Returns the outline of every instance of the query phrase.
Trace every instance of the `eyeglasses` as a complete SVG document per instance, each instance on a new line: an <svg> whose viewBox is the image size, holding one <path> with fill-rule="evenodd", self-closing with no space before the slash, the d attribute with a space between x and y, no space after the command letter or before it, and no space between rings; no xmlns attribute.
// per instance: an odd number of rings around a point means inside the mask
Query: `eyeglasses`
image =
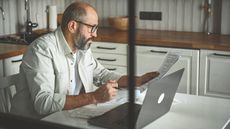
<svg viewBox="0 0 230 129"><path fill-rule="evenodd" d="M83 21L74 20L74 21L87 26L91 27L91 28L90 32L93 33L97 31L98 27L98 25L92 25L82 22Z"/></svg>

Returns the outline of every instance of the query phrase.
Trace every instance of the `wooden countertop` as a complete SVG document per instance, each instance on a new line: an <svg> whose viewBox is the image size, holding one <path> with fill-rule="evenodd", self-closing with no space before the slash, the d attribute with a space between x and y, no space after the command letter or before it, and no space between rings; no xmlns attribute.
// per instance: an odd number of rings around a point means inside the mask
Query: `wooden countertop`
<svg viewBox="0 0 230 129"><path fill-rule="evenodd" d="M212 34L208 35L204 33L198 32L185 32L165 31L144 30L137 30L136 33L136 44L139 45L159 46L164 47L175 47L180 48L201 49L206 49L217 50L230 51L230 35L222 35ZM98 37L94 39L97 41L111 42L126 43L128 42L128 32L126 31L117 31L113 29L109 28L105 28L101 29L99 27L98 33Z"/></svg>
<svg viewBox="0 0 230 129"><path fill-rule="evenodd" d="M0 43L0 60L11 57L19 55L24 53L27 47L27 45L20 45L10 44Z"/></svg>
<svg viewBox="0 0 230 129"><path fill-rule="evenodd" d="M184 32L166 31L144 30L137 30L136 33L136 44L139 45L157 46L164 47L188 48L191 49L208 49L213 50L230 51L230 35L222 35L212 34L208 35L204 33L198 32ZM110 28L99 28L97 36L98 37L94 39L95 41L108 42L127 43L128 41L128 31L118 31L114 29ZM4 44L0 43L0 59L2 59L14 56L21 54L23 54L26 48L26 45L22 45ZM39 30L35 31L36 33L41 34L49 32L51 30L41 29L43 30Z"/></svg>

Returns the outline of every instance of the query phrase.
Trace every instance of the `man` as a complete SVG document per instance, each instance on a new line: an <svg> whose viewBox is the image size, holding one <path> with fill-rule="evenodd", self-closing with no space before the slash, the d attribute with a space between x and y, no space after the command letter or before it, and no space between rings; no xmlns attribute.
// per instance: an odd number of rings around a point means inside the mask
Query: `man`
<svg viewBox="0 0 230 129"><path fill-rule="evenodd" d="M59 27L53 32L45 35L35 40L28 48L25 54L24 54L22 63L20 67L20 78L17 87L17 93L13 99L12 104L11 113L37 118L41 118L51 113L63 110L73 109L79 107L90 104L102 103L111 100L117 93L117 87L127 87L127 76L122 76L114 72L112 72L104 68L98 61L93 58L90 48L93 38L97 36L98 22L98 16L94 8L87 3L79 2L74 2L64 11L61 27ZM152 72L146 74L141 77L137 77L137 85L141 85L159 74ZM98 89L94 90L93 85L96 81L97 80L104 83ZM84 89L84 93L81 93L82 89Z"/></svg>

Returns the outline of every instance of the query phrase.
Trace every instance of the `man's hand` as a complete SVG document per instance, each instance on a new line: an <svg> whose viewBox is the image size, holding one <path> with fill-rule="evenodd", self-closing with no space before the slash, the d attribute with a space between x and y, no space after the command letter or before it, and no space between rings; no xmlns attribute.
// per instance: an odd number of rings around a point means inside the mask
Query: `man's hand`
<svg viewBox="0 0 230 129"><path fill-rule="evenodd" d="M139 77L135 77L136 82L136 86L140 86L154 78L158 76L159 76L159 72L150 72L148 73L147 73ZM124 88L128 86L128 76L122 76L118 81L119 87L123 87Z"/></svg>
<svg viewBox="0 0 230 129"><path fill-rule="evenodd" d="M159 72L150 72L148 73L147 73L141 76L142 77L137 77L136 80L136 86L140 86L144 84L154 78L158 76L159 76Z"/></svg>
<svg viewBox="0 0 230 129"><path fill-rule="evenodd" d="M97 89L94 93L94 97L96 101L96 103L100 103L105 102L110 100L117 95L117 93L118 83L114 80L110 80L105 84L104 84Z"/></svg>

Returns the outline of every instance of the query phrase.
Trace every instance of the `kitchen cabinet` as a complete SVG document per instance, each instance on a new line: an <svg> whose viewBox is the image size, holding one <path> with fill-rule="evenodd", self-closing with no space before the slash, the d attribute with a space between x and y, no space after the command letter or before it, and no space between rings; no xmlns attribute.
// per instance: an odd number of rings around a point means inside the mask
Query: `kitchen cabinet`
<svg viewBox="0 0 230 129"><path fill-rule="evenodd" d="M4 61L0 60L0 77L3 77L4 73L3 72L3 62Z"/></svg>
<svg viewBox="0 0 230 129"><path fill-rule="evenodd" d="M24 55L21 55L23 54L19 55L7 58L3 60L3 62L4 76L14 75L13 74L19 73L19 68L22 60L22 56ZM11 88L5 90L5 99L9 99L13 97L16 93L16 88L13 86L9 87Z"/></svg>
<svg viewBox="0 0 230 129"><path fill-rule="evenodd" d="M152 71L157 71L162 63L165 57L167 52L174 52L179 54L180 56L179 60L173 65L166 75L176 71L182 68L185 68L181 81L179 85L178 90L177 92L191 94L197 94L198 81L199 77L199 50L191 49L190 49L168 48L164 47L142 46L137 46L136 49L136 54L137 60L136 58L137 64L136 62L137 68L136 70L139 75Z"/></svg>
<svg viewBox="0 0 230 129"><path fill-rule="evenodd" d="M4 76L8 76L14 74L19 73L19 67L21 63L22 59L22 55L23 57L22 53L21 55L19 55L7 58L3 60L4 75Z"/></svg>
<svg viewBox="0 0 230 129"><path fill-rule="evenodd" d="M98 60L103 66L112 71L118 72L122 74L127 74L127 46L126 44L122 44L107 42L102 42L104 43L98 42L96 42L92 44L91 49L93 53L94 58Z"/></svg>
<svg viewBox="0 0 230 129"><path fill-rule="evenodd" d="M209 96L216 97L221 97L230 99L230 52L225 51L205 50L201 50L200 64L200 80L199 95Z"/></svg>
<svg viewBox="0 0 230 129"><path fill-rule="evenodd" d="M158 70L158 69L163 61L167 52L169 51L176 52L181 56L179 60L170 70L166 75L175 71L181 68L185 68L185 71L179 86L178 91L178 92L192 94L197 94L198 81L199 69L199 50L189 49L182 49L170 48L160 47L146 46L142 46L138 45L137 47L136 45L136 75L143 75L144 73ZM127 74L127 44L122 44L107 42L97 42L93 44L91 48L94 56L102 65L111 70L122 73L123 74Z"/></svg>

